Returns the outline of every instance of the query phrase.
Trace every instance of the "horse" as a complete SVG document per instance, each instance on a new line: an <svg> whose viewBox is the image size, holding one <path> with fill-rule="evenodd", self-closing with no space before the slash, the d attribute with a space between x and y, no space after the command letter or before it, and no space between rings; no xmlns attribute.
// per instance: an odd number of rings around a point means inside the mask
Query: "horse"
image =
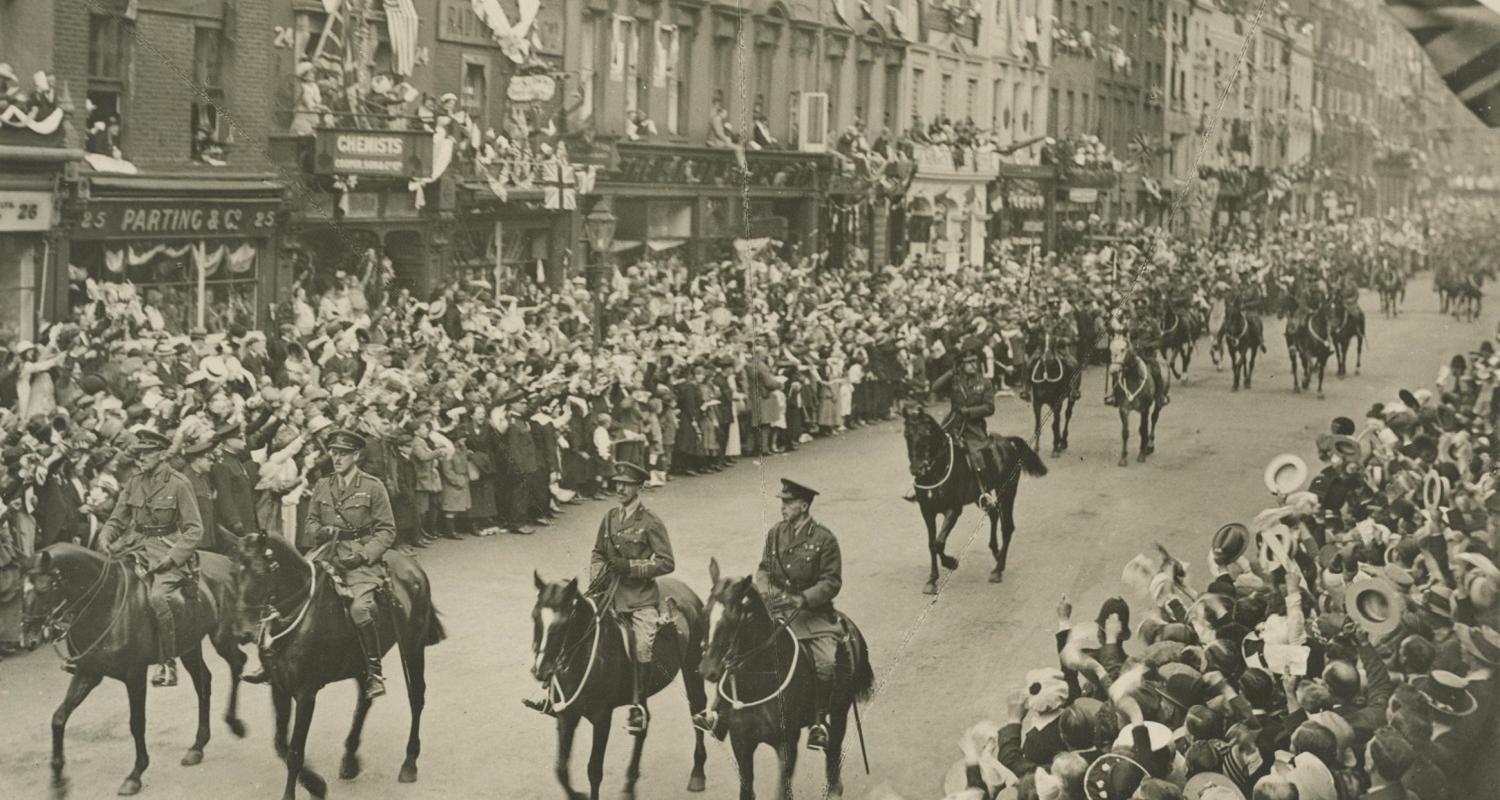
<svg viewBox="0 0 1500 800"><path fill-rule="evenodd" d="M1388 266L1379 271L1375 277L1376 287L1379 293L1382 313L1385 317L1390 318L1399 316L1400 304L1404 295L1405 278L1397 268Z"/></svg>
<svg viewBox="0 0 1500 800"><path fill-rule="evenodd" d="M1318 377L1318 398L1324 398L1323 386L1326 362L1335 349L1330 336L1330 325L1325 316L1322 310L1302 318L1296 315L1289 316L1285 334L1290 361L1294 393L1310 388L1312 374L1315 367Z"/></svg>
<svg viewBox="0 0 1500 800"><path fill-rule="evenodd" d="M357 682L357 701L340 768L340 779L355 779L362 770L357 753L364 723L372 702L366 695L365 662L354 627L333 576L313 558L304 558L288 540L256 532L243 538L235 557L238 598L237 630L242 642L256 641L271 690L277 729L272 746L288 768L283 799L292 800L299 783L315 797L326 796L326 781L306 764L305 748L318 694L325 685L351 679ZM421 718L426 695L425 648L439 643L447 636L433 604L429 579L416 561L394 550L384 554L389 578L377 615L382 657L393 643L401 656L411 716L406 755L397 777L402 784L417 781ZM287 738L295 700L295 722Z"/></svg>
<svg viewBox="0 0 1500 800"><path fill-rule="evenodd" d="M1173 377L1185 380L1196 346L1196 342L1201 334L1201 322L1193 311L1179 312L1170 308L1165 310L1159 325L1162 343L1161 348L1166 358L1166 363ZM1181 371L1176 365L1181 361Z"/></svg>
<svg viewBox="0 0 1500 800"><path fill-rule="evenodd" d="M812 659L785 624L775 622L751 577L734 578L721 576L717 560L711 560L709 570L713 587L708 600L711 628L699 671L716 686L717 695L726 701L721 707L740 775L740 800L754 800L754 751L763 743L775 748L780 766L776 799L790 800L801 732L815 722L815 673ZM828 741L825 750L826 798L842 798L842 747L851 707L873 696L875 684L866 641L857 626L845 614L837 613L847 636L839 643L835 679L828 702Z"/></svg>
<svg viewBox="0 0 1500 800"><path fill-rule="evenodd" d="M569 800L598 799L603 773L603 765L614 709L632 703L632 672L624 634L611 615L601 612L597 600L579 591L577 580L547 583L534 571L537 600L533 610L533 677L545 684L557 722L558 747L555 774ZM707 708L706 693L698 665L706 637L706 618L702 602L684 583L667 577L656 579L667 611L680 613L686 624L685 638L675 639L683 646L673 649L665 626L658 635L651 664L639 666L644 671L641 687L642 703L671 684L680 670L692 714ZM575 731L583 718L590 722L594 739L587 768L591 792L586 796L572 788L569 768ZM700 793L705 787L706 750L702 731L695 729L694 758L687 791ZM636 736L626 776L625 797L634 797L646 733Z"/></svg>
<svg viewBox="0 0 1500 800"><path fill-rule="evenodd" d="M1075 403L1072 395L1082 376L1082 359L1085 348L1081 345L1075 366L1071 366L1053 350L1051 334L1045 334L1042 347L1037 357L1029 363L1031 401L1034 417L1034 430L1033 441L1040 441L1042 426L1042 409L1050 409L1053 444L1051 454L1054 458L1067 450L1070 423Z"/></svg>
<svg viewBox="0 0 1500 800"><path fill-rule="evenodd" d="M150 763L145 742L147 669L159 659L155 617L147 602L147 582L137 577L129 563L70 543L58 543L39 551L29 562L27 578L30 585L24 619L26 630L65 645L73 674L66 696L52 717L52 786L60 796L69 785L64 773L64 734L70 716L106 676L125 683L130 710L129 729L135 744L135 764L117 792L121 795L135 795L142 789L142 774ZM201 649L201 640L207 635L230 669L230 690L224 720L233 735L243 737L247 728L237 715L238 687L246 657L238 648L226 615L233 591L230 561L222 556L199 551L196 597L189 600L176 625L178 654L193 683L198 703L198 722L194 740L180 762L184 767L201 764L209 737L209 721L212 678Z"/></svg>
<svg viewBox="0 0 1500 800"><path fill-rule="evenodd" d="M1162 408L1153 377L1144 359L1136 353L1128 338L1118 333L1110 339L1110 371L1118 375L1111 392L1121 421L1122 447L1118 467L1128 466L1128 445L1130 430L1130 415L1133 411L1140 415L1139 430L1140 443L1137 461L1143 463L1154 450L1155 430Z"/></svg>
<svg viewBox="0 0 1500 800"><path fill-rule="evenodd" d="M1257 354L1266 352L1261 319L1245 311L1242 306L1235 305L1225 310L1225 319L1215 339L1227 343L1232 368L1233 380L1231 391L1238 391L1242 383L1247 390L1251 388Z"/></svg>
<svg viewBox="0 0 1500 800"><path fill-rule="evenodd" d="M948 570L958 569L958 559L946 553L946 542L965 506L977 503L981 494L980 481L968 462L962 442L917 405L907 405L902 411L910 471L916 482L917 500L926 527L930 560L929 577L923 589L925 594L937 594L938 561ZM996 563L988 579L993 583L1002 582L1010 543L1015 527L1013 512L1020 474L1042 477L1048 472L1040 457L1023 438L992 435L991 440L999 452L1000 487L996 504L987 510L990 526L989 546ZM941 532L936 529L937 514L945 516ZM998 521L1004 541L997 544L996 531Z"/></svg>
<svg viewBox="0 0 1500 800"><path fill-rule="evenodd" d="M1346 374L1347 352L1352 340L1356 340L1356 362L1355 373L1359 374L1362 367L1362 353L1365 343L1365 317L1362 310L1356 307L1351 311L1345 304L1335 301L1327 311L1329 316L1330 334L1334 344L1334 352L1337 362L1336 377L1343 378Z"/></svg>

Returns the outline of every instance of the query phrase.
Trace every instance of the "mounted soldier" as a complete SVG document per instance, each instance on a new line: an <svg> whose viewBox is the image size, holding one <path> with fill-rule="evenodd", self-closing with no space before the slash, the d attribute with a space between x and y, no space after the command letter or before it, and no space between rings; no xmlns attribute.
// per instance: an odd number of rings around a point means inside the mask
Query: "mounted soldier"
<svg viewBox="0 0 1500 800"><path fill-rule="evenodd" d="M144 427L136 429L133 451L138 469L121 490L114 509L99 533L100 548L109 556L133 560L139 576L148 583L148 602L156 621L159 657L159 667L151 682L155 686L176 686L177 615L187 602L185 591L196 582L196 549L204 533L196 497L190 481L169 465L166 457L171 441L160 433Z"/></svg>
<svg viewBox="0 0 1500 800"><path fill-rule="evenodd" d="M382 650L379 643L377 593L387 580L383 557L395 541L395 524L390 499L384 484L358 467L367 444L363 435L343 429L326 436L326 448L332 459L333 471L314 486L304 527L314 546L312 559L330 570L335 577L357 634L365 666L365 696L372 700L385 694L381 662ZM263 673L244 676L244 680L254 683L266 680Z"/></svg>
<svg viewBox="0 0 1500 800"><path fill-rule="evenodd" d="M1116 333L1123 333L1129 337L1133 350L1146 364L1150 372L1157 394L1159 405L1163 407L1170 403L1169 389L1158 353L1161 346L1161 321L1148 304L1138 304L1123 314L1116 325ZM1108 380L1105 402L1109 405L1115 405L1115 389L1119 376L1112 370Z"/></svg>
<svg viewBox="0 0 1500 800"><path fill-rule="evenodd" d="M1022 388L1020 396L1023 401L1029 401L1032 388L1031 381L1040 361L1050 355L1060 360L1065 374L1071 374L1078 366L1078 354L1079 326L1073 309L1063 310L1060 299L1055 295L1047 300L1045 311L1027 331L1027 361L1022 377ZM1077 400L1081 395L1079 382L1075 381L1071 390L1072 399Z"/></svg>
<svg viewBox="0 0 1500 800"><path fill-rule="evenodd" d="M957 434L969 464L981 481L981 506L987 509L996 501L1000 477L1000 459L993 451L986 420L995 413L993 386L982 372L983 346L974 338L966 339L960 349L957 367L937 378L932 387L935 393L948 392L951 408L942 423L943 429ZM914 487L905 498L914 501L917 494Z"/></svg>

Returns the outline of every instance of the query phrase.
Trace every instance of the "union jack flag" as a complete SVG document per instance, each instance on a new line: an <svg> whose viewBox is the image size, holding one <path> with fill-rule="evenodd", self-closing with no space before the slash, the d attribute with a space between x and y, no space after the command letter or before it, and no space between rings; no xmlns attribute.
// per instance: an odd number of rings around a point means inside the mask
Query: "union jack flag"
<svg viewBox="0 0 1500 800"><path fill-rule="evenodd" d="M577 206L577 194L575 169L572 164L558 160L542 163L543 204L545 208L551 210L574 210Z"/></svg>
<svg viewBox="0 0 1500 800"><path fill-rule="evenodd" d="M1386 0L1389 11L1412 35L1425 52L1452 92L1489 127L1500 127L1500 16L1491 0Z"/></svg>

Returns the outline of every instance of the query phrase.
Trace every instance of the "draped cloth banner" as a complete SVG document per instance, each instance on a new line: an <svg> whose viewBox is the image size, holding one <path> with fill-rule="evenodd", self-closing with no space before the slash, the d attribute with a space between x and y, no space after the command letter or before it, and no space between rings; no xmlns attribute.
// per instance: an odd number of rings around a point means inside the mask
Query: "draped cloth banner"
<svg viewBox="0 0 1500 800"><path fill-rule="evenodd" d="M1500 127L1500 0L1386 0L1389 12L1408 30L1425 52L1449 88L1467 108L1489 127Z"/></svg>
<svg viewBox="0 0 1500 800"><path fill-rule="evenodd" d="M197 241L174 247L163 243L144 248L130 246L105 250L104 261L107 271L121 275L127 267L138 267L149 263L160 256L175 258L191 255L195 266L206 276L214 274L222 263L227 262L228 272L239 275L249 271L254 265L257 249L246 241L233 250L222 244L209 251L207 242Z"/></svg>

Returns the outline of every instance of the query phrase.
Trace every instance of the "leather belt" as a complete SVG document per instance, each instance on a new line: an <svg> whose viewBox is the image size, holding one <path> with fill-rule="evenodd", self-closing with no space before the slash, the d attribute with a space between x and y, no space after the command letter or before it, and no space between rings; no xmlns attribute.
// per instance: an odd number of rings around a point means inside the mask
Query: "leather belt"
<svg viewBox="0 0 1500 800"><path fill-rule="evenodd" d="M176 529L176 525L166 525L164 526L137 526L137 531L141 534L148 537L161 537L169 535Z"/></svg>
<svg viewBox="0 0 1500 800"><path fill-rule="evenodd" d="M335 529L335 537L337 541L353 541L361 538L368 534L368 528L364 529Z"/></svg>

